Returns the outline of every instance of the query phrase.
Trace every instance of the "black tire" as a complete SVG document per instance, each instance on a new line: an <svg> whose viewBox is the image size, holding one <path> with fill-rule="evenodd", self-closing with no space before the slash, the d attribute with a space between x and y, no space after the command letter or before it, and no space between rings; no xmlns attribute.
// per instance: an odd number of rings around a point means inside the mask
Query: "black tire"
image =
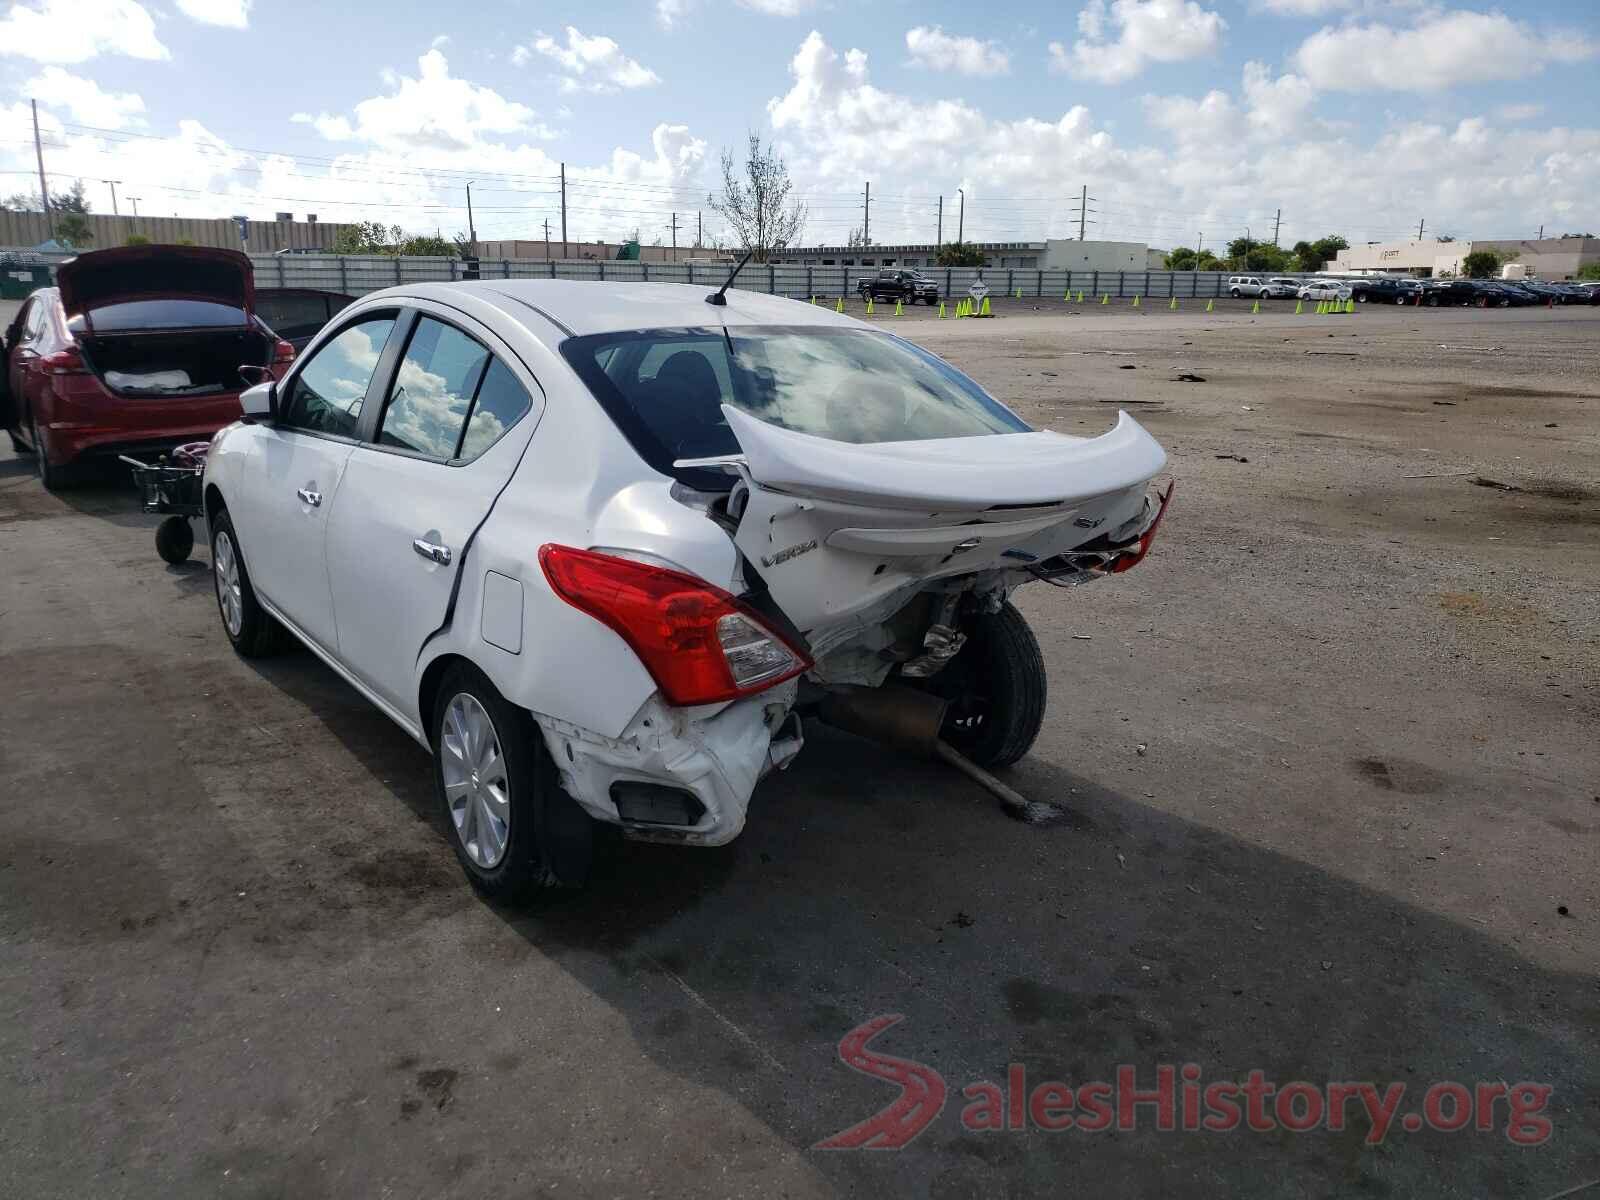
<svg viewBox="0 0 1600 1200"><path fill-rule="evenodd" d="M156 549L161 558L169 564L180 564L188 560L195 542L194 532L188 519L182 516L172 515L164 519L157 528L155 536Z"/></svg>
<svg viewBox="0 0 1600 1200"><path fill-rule="evenodd" d="M1367 292L1361 292L1356 295L1356 299L1358 303L1367 303L1369 298Z"/></svg>
<svg viewBox="0 0 1600 1200"><path fill-rule="evenodd" d="M1041 729L1048 693L1045 665L1036 637L1021 614L1008 602L998 613L981 615L966 626L967 643L939 674L927 681L929 689L950 702L941 737L975 763L988 767L1002 767L1014 763L1028 752Z"/></svg>
<svg viewBox="0 0 1600 1200"><path fill-rule="evenodd" d="M550 888L584 886L593 864L594 822L562 788L540 732L529 713L507 701L481 671L463 661L452 666L442 679L430 727L435 789L453 850L474 889L495 902L513 903ZM471 696L489 717L504 762L508 817L504 855L492 866L481 865L466 847L444 786L445 723L456 696Z"/></svg>
<svg viewBox="0 0 1600 1200"><path fill-rule="evenodd" d="M14 432L7 431L13 451L20 457L28 457L34 454L33 447L23 440Z"/></svg>
<svg viewBox="0 0 1600 1200"><path fill-rule="evenodd" d="M1242 294L1240 290L1236 288L1230 290L1230 296L1233 298L1241 298Z"/></svg>
<svg viewBox="0 0 1600 1200"><path fill-rule="evenodd" d="M35 469L45 489L52 492L58 492L66 489L76 482L76 473L68 466L51 464L39 435L37 423L30 418L30 439L34 448L34 459Z"/></svg>
<svg viewBox="0 0 1600 1200"><path fill-rule="evenodd" d="M212 519L210 530L214 588L224 631L236 652L246 658L266 657L279 652L287 644L288 635L281 625L262 608L255 596L238 538L226 509L220 509ZM229 552L237 563L238 592L236 597L241 611L238 632L230 628L223 597L225 585L222 572L218 569L219 543L225 537Z"/></svg>

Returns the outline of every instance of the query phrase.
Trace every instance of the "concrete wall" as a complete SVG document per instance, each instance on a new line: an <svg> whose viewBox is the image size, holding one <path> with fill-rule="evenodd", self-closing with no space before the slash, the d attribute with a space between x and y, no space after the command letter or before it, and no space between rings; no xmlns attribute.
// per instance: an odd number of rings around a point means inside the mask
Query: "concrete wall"
<svg viewBox="0 0 1600 1200"><path fill-rule="evenodd" d="M1050 239L1046 244L1043 266L1047 269L1069 269L1077 271L1128 271L1165 268L1161 261L1150 266L1149 247L1144 243L1065 239Z"/></svg>
<svg viewBox="0 0 1600 1200"><path fill-rule="evenodd" d="M585 260L615 260L622 244L616 243L567 241L565 256L561 241L557 237L547 244L544 240L479 240L479 258L532 260L536 261ZM642 245L640 262L668 262L707 261L715 259L722 253L708 248L683 245L678 247Z"/></svg>
<svg viewBox="0 0 1600 1200"><path fill-rule="evenodd" d="M125 244L128 237L136 232L154 243L176 244L184 239L196 245L245 250L254 253L269 253L284 249L327 249L345 224L295 221L249 221L247 245L241 247L236 224L232 219L202 219L120 215L90 214L87 218L94 236L92 243L79 249L102 249ZM43 244L51 236L44 213L0 212L0 246L27 248Z"/></svg>

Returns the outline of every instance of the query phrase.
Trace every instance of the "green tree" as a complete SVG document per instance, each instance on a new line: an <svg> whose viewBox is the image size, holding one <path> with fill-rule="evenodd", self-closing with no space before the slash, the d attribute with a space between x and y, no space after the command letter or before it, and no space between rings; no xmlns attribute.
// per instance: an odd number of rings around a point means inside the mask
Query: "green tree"
<svg viewBox="0 0 1600 1200"><path fill-rule="evenodd" d="M55 239L66 247L76 249L92 244L94 240L92 227L86 216L77 212L67 212L57 217L55 224Z"/></svg>
<svg viewBox="0 0 1600 1200"><path fill-rule="evenodd" d="M1482 279L1489 278L1497 274L1504 261L1501 255L1489 250L1475 250L1461 258L1461 274L1468 278Z"/></svg>
<svg viewBox="0 0 1600 1200"><path fill-rule="evenodd" d="M1171 271L1193 271L1197 269L1197 252L1192 248L1184 246L1179 246L1168 252L1164 258L1164 266Z"/></svg>
<svg viewBox="0 0 1600 1200"><path fill-rule="evenodd" d="M384 251L411 256L429 256L456 257L457 249L454 243L436 235L407 237L399 241L392 251Z"/></svg>
<svg viewBox="0 0 1600 1200"><path fill-rule="evenodd" d="M148 236L138 233L131 233L126 238L124 244L128 246L138 246L151 244Z"/></svg>
<svg viewBox="0 0 1600 1200"><path fill-rule="evenodd" d="M746 157L742 172L732 149L725 149L721 154L722 196L708 195L707 204L727 222L735 238L757 263L766 262L771 251L799 243L808 214L805 205L791 198L793 185L784 162L773 147L763 147L759 134L751 133L748 138Z"/></svg>
<svg viewBox="0 0 1600 1200"><path fill-rule="evenodd" d="M983 252L971 244L962 242L952 242L940 247L936 260L938 267L982 267L987 265L987 257Z"/></svg>
<svg viewBox="0 0 1600 1200"><path fill-rule="evenodd" d="M1322 269L1324 264L1336 258L1339 252L1348 248L1349 244L1345 238L1339 235L1329 235L1312 242L1302 241L1295 243L1291 250L1293 259L1292 270L1304 272L1314 272Z"/></svg>
<svg viewBox="0 0 1600 1200"><path fill-rule="evenodd" d="M1584 280L1600 280L1600 263L1592 263L1581 267L1577 273L1577 278Z"/></svg>
<svg viewBox="0 0 1600 1200"><path fill-rule="evenodd" d="M404 230L398 225L386 226L379 222L359 222L340 229L332 246L333 253L342 254L396 254L400 243L405 239Z"/></svg>

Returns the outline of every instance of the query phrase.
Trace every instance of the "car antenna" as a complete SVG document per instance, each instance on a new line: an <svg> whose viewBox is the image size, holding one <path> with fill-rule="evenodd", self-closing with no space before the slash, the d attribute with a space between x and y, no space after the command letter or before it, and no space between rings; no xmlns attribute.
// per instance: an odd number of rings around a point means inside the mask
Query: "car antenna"
<svg viewBox="0 0 1600 1200"><path fill-rule="evenodd" d="M716 292L706 296L706 302L716 306L726 306L725 293L734 281L738 274L750 259L754 253L753 249L747 250L744 256L734 268L720 289Z"/></svg>

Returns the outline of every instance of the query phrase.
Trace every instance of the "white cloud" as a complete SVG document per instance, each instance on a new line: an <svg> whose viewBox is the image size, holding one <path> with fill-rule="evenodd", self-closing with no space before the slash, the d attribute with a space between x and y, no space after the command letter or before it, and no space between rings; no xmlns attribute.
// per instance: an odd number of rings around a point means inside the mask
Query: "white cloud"
<svg viewBox="0 0 1600 1200"><path fill-rule="evenodd" d="M1192 244L1201 230L1207 246L1271 228L1276 209L1284 208L1283 244L1338 231L1354 242L1402 237L1424 210L1432 227L1464 237L1502 237L1524 228L1530 208L1581 224L1600 188L1600 129L1506 127L1484 113L1438 123L1382 120L1379 135L1357 135L1358 127L1318 112L1317 92L1303 75L1248 63L1234 86L1213 88L1196 95L1145 99L1147 137L1123 141L1082 105L1017 120L993 118L972 103L893 92L873 83L865 54L831 46L814 31L792 59L790 87L769 102L769 116L797 186L814 194L857 194L862 178L873 180L875 237L883 242L932 240L937 191L944 195L944 234L952 236L956 187L966 189L965 234L980 241L1076 236L1073 202L1086 183L1099 211L1089 236L1161 245ZM806 241L839 243L859 220L859 208L814 209ZM1349 189L1305 187L1304 180L1361 180L1361 203L1352 207ZM1058 197L1027 202L1004 197Z"/></svg>
<svg viewBox="0 0 1600 1200"><path fill-rule="evenodd" d="M254 0L175 0L178 10L197 22L242 30L248 28L248 16Z"/></svg>
<svg viewBox="0 0 1600 1200"><path fill-rule="evenodd" d="M1353 0L1257 0L1257 7L1264 11L1283 16L1300 17L1314 17L1351 7Z"/></svg>
<svg viewBox="0 0 1600 1200"><path fill-rule="evenodd" d="M1077 16L1081 37L1069 48L1060 42L1049 43L1050 69L1106 84L1120 83L1139 75L1149 63L1171 63L1215 54L1227 22L1216 12L1202 8L1196 0L1109 0L1090 0Z"/></svg>
<svg viewBox="0 0 1600 1200"><path fill-rule="evenodd" d="M1324 28L1307 39L1293 55L1298 69L1315 86L1334 91L1435 91L1463 83L1524 78L1542 72L1548 65L1584 61L1600 53L1600 43L1575 33L1543 33L1499 13L1431 11L1409 29L1378 23Z"/></svg>
<svg viewBox="0 0 1600 1200"><path fill-rule="evenodd" d="M1543 114L1546 107L1540 103L1515 103L1500 106L1496 111L1496 116L1503 121L1512 122L1522 122L1535 119Z"/></svg>
<svg viewBox="0 0 1600 1200"><path fill-rule="evenodd" d="M113 93L104 91L92 80L74 75L58 66L48 66L37 76L21 85L18 91L20 95L34 99L46 107L67 111L75 123L111 130L119 130L131 125L142 124L145 105L142 97L134 93Z"/></svg>
<svg viewBox="0 0 1600 1200"><path fill-rule="evenodd" d="M905 42L913 64L935 70L951 70L964 75L977 76L999 75L1009 73L1010 63L1008 54L993 41L981 41L971 36L956 36L945 33L940 26L919 26L906 31Z"/></svg>
<svg viewBox="0 0 1600 1200"><path fill-rule="evenodd" d="M768 15L784 17L795 17L815 7L815 0L737 0L741 6Z"/></svg>
<svg viewBox="0 0 1600 1200"><path fill-rule="evenodd" d="M157 37L151 13L135 0L41 0L36 4L15 3L4 18L0 18L0 55L18 55L42 62L68 64L84 62L101 54L118 54L141 59L157 60L170 58L170 53Z"/></svg>
<svg viewBox="0 0 1600 1200"><path fill-rule="evenodd" d="M659 76L622 52L617 42L606 36L587 36L571 25L565 28L566 42L564 46L549 35L539 34L529 48L517 47L512 60L519 66L531 60L530 50L555 62L565 73L562 83L563 90L606 92L650 86L660 83Z"/></svg>
<svg viewBox="0 0 1600 1200"><path fill-rule="evenodd" d="M550 132L535 123L535 111L488 88L450 76L448 62L441 50L431 49L419 58L417 78L386 72L390 94L367 98L354 106L354 121L343 115L296 113L290 120L311 125L324 137L333 141L359 140L390 150L464 150L478 145L488 135L520 134L545 137Z"/></svg>
<svg viewBox="0 0 1600 1200"><path fill-rule="evenodd" d="M690 0L656 0L655 13L657 23L663 30L670 30L676 26L688 12L690 5Z"/></svg>

